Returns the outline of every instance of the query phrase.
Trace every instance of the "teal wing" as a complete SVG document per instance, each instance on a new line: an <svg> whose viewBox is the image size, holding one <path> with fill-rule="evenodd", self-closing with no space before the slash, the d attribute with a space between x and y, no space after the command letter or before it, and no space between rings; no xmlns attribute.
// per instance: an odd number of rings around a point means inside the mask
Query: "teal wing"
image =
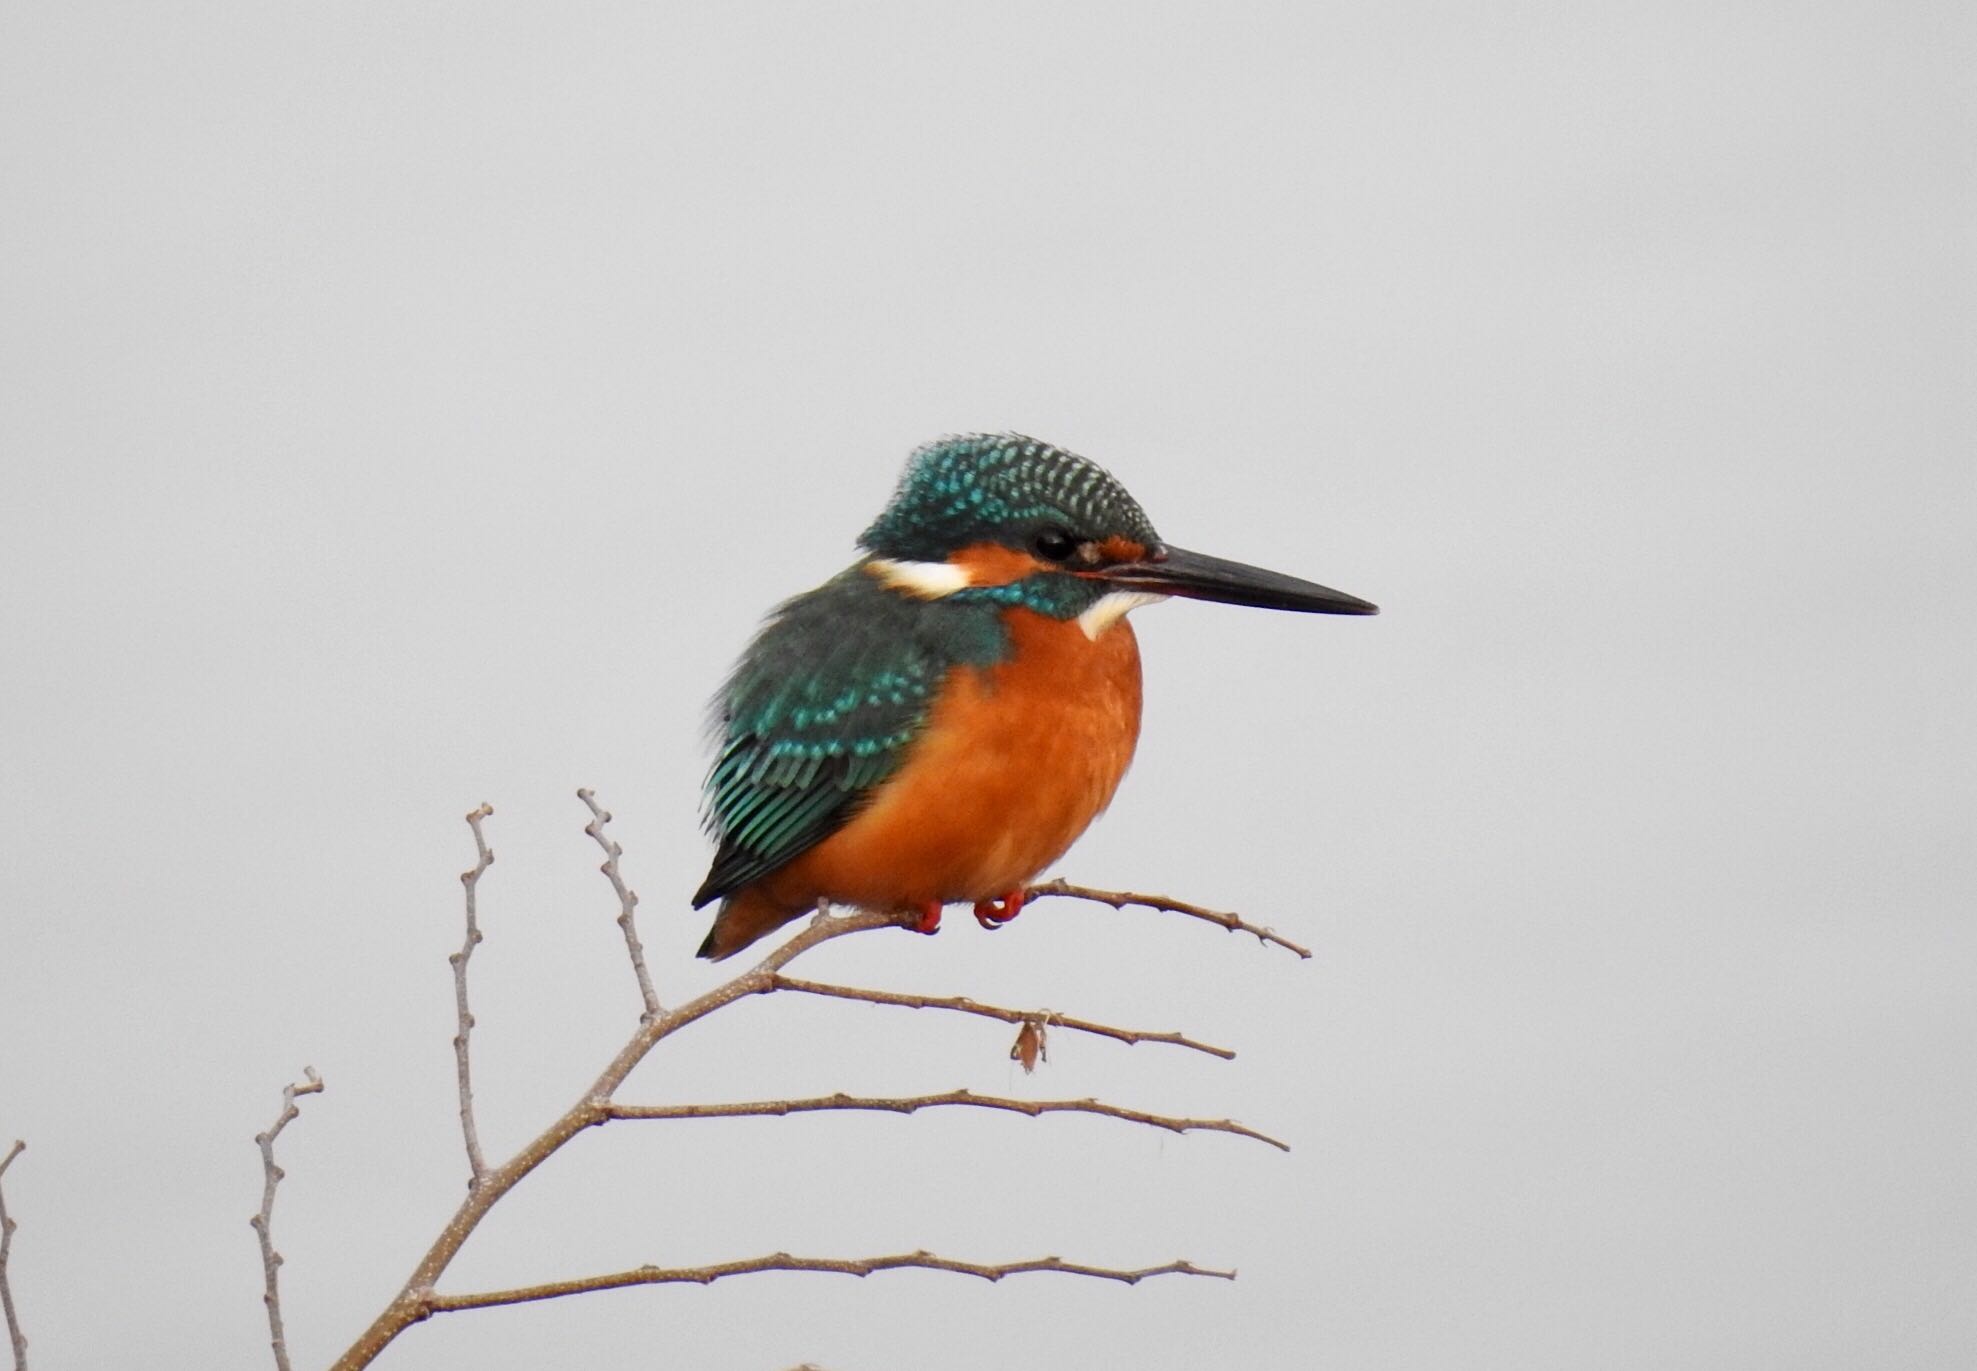
<svg viewBox="0 0 1977 1371"><path fill-rule="evenodd" d="M855 567L820 588L782 605L751 644L717 702L718 754L706 785L706 823L720 845L711 869L692 901L696 909L759 879L826 838L854 815L865 798L896 771L921 728L953 659L923 621L929 606L883 588Z"/></svg>

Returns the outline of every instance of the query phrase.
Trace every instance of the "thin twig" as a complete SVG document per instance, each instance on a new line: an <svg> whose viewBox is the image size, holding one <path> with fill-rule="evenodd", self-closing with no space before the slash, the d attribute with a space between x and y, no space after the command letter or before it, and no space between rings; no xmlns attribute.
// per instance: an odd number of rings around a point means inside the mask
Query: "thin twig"
<svg viewBox="0 0 1977 1371"><path fill-rule="evenodd" d="M479 1184L487 1169L479 1141L473 1105L470 1063L470 1035L476 1021L469 1010L467 964L483 937L477 922L477 882L496 858L487 845L481 827L483 820L494 812L491 805L484 803L465 817L477 845L477 865L459 875L464 888L465 934L461 949L448 957L453 971L458 1028L454 1041L462 1128L470 1168L469 1189Z"/></svg>
<svg viewBox="0 0 1977 1371"><path fill-rule="evenodd" d="M1055 896L1080 899L1106 904L1115 909L1122 909L1129 905L1182 914L1216 924L1232 932L1240 931L1255 935L1262 943L1279 945L1307 960L1312 956L1310 949L1282 937L1270 929L1249 923L1236 914L1214 910L1164 896L1105 890L1071 884L1060 877L1031 887L1026 894L1031 899Z"/></svg>
<svg viewBox="0 0 1977 1371"><path fill-rule="evenodd" d="M621 911L617 921L623 933L644 1006L641 1022L649 1022L663 1011L644 959L643 949L635 927L634 912L639 898L623 881L619 866L622 850L619 844L604 835L603 826L611 821L612 815L598 805L591 789L578 789L577 795L591 811L594 819L584 830L607 855L600 869L609 880L620 902Z"/></svg>
<svg viewBox="0 0 1977 1371"><path fill-rule="evenodd" d="M265 1284L264 1302L268 1312L272 1350L278 1371L290 1371L279 1298L278 1275L283 1259L273 1247L270 1225L277 1185L285 1174L274 1160L274 1143L286 1126L300 1114L296 1101L299 1096L321 1092L325 1085L314 1069L305 1066L305 1083L284 1086L282 1111L269 1129L256 1136L264 1166L264 1188L260 1211L249 1221L257 1232L263 1260Z"/></svg>
<svg viewBox="0 0 1977 1371"><path fill-rule="evenodd" d="M993 1282L1014 1274L1050 1272L1108 1279L1132 1285L1152 1277L1171 1274L1235 1280L1237 1272L1198 1267L1184 1260L1147 1268L1121 1269L1066 1262L1055 1256L1001 1264L983 1264L946 1259L924 1252L857 1259L804 1258L781 1252L764 1257L698 1267L668 1268L650 1266L573 1280L502 1290L429 1297L429 1313L450 1312L556 1298L568 1295L636 1286L672 1283L708 1284L726 1277L767 1272L818 1272L865 1276L885 1270L926 1269L974 1276Z"/></svg>
<svg viewBox="0 0 1977 1371"><path fill-rule="evenodd" d="M938 997L834 985L778 975L773 977L773 989L917 1009L940 1009L980 1016L1015 1024L1045 1020L1052 1026L1104 1037L1129 1044L1156 1043L1184 1047L1228 1060L1236 1056L1232 1050L1200 1042L1176 1032L1156 1032L1126 1029L1037 1010L1017 1010L981 1003L965 997Z"/></svg>
<svg viewBox="0 0 1977 1371"><path fill-rule="evenodd" d="M0 1190L0 1305L3 1309L13 1353L15 1371L27 1371L27 1352L28 1342L21 1329L8 1278L8 1264L13 1236L17 1225L5 1209L4 1190ZM25 1141L16 1139L0 1163L0 1179L25 1148Z"/></svg>
<svg viewBox="0 0 1977 1371"><path fill-rule="evenodd" d="M907 1097L856 1097L844 1093L801 1099L714 1104L655 1105L610 1105L606 1117L616 1120L650 1120L774 1116L833 1110L876 1111L910 1114L924 1108L963 1106L1002 1110L1038 1117L1047 1113L1072 1112L1100 1115L1177 1132L1214 1131L1247 1137L1289 1152L1289 1144L1232 1121L1173 1117L1124 1108L1092 1099L1031 1100L976 1094L964 1088L944 1093Z"/></svg>

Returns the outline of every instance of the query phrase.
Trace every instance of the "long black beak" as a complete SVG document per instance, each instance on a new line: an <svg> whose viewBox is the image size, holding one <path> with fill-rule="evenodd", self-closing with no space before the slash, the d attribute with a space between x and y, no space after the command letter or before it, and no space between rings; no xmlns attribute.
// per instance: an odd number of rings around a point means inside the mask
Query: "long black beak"
<svg viewBox="0 0 1977 1371"><path fill-rule="evenodd" d="M1355 596L1301 579L1240 563L1165 545L1155 545L1142 559L1083 574L1126 588L1154 593L1298 612L1363 615L1378 614L1378 606Z"/></svg>

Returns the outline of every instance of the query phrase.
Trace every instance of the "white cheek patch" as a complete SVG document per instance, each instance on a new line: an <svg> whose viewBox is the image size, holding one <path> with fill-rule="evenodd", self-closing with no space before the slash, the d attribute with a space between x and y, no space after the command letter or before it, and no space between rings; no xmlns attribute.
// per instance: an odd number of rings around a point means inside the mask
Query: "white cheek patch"
<svg viewBox="0 0 1977 1371"><path fill-rule="evenodd" d="M967 568L946 562L901 561L879 558L869 564L870 570L890 588L930 600L940 599L966 588L972 584Z"/></svg>
<svg viewBox="0 0 1977 1371"><path fill-rule="evenodd" d="M1107 594L1079 615L1077 622L1088 639L1095 640L1134 609L1164 601L1169 597L1165 595L1138 591L1114 591Z"/></svg>

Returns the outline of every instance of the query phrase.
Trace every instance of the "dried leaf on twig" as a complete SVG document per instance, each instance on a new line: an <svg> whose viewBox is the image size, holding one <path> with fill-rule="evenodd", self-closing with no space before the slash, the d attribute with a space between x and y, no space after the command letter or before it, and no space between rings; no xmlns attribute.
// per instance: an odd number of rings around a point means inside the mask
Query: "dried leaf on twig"
<svg viewBox="0 0 1977 1371"><path fill-rule="evenodd" d="M1047 1062L1047 1032L1044 1019L1030 1019L1023 1022L1009 1054L1011 1059L1020 1063L1027 1075L1033 1073L1039 1061Z"/></svg>

